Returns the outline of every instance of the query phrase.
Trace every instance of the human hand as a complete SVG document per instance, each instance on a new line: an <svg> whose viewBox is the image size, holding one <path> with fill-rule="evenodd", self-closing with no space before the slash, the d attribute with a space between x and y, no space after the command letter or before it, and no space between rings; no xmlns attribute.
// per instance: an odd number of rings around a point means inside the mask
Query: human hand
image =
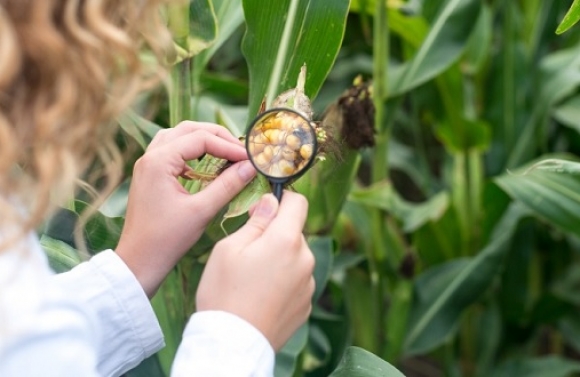
<svg viewBox="0 0 580 377"><path fill-rule="evenodd" d="M193 122L183 122L174 128L160 131L152 141L144 155L136 162L130 189L125 223L116 251L135 275L148 296L152 297L165 277L185 253L200 237L209 221L256 175L255 169L247 159L247 152L240 142L224 128L214 124ZM224 171L213 182L200 192L192 195L183 188L177 178L188 169L186 161L198 158L205 153L235 162L240 161Z"/></svg>
<svg viewBox="0 0 580 377"><path fill-rule="evenodd" d="M298 194L286 191L279 206L275 197L270 194L265 195L250 211L250 220L235 233L217 243L207 263L198 288L196 299L198 311L211 310L225 311L236 315L245 320L262 332L275 350L279 350L299 327L306 321L311 310L311 300L315 286L313 275L315 260L302 233L307 213L308 204L305 198Z"/></svg>

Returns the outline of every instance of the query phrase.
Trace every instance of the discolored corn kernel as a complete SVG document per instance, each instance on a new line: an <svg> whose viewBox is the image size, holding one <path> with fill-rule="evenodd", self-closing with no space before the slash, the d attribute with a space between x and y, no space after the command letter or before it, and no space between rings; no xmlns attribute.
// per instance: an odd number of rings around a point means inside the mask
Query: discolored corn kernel
<svg viewBox="0 0 580 377"><path fill-rule="evenodd" d="M274 143L278 143L277 142L279 138L280 130L276 129L269 129L265 131L264 132L265 141L270 144Z"/></svg>
<svg viewBox="0 0 580 377"><path fill-rule="evenodd" d="M305 160L309 160L311 158L313 151L313 145L311 144L304 144L300 149L300 153L301 157Z"/></svg>
<svg viewBox="0 0 580 377"><path fill-rule="evenodd" d="M260 153L253 158L253 160L258 167L262 168L267 167L270 163L270 158L266 157L264 153Z"/></svg>
<svg viewBox="0 0 580 377"><path fill-rule="evenodd" d="M273 157L274 153L274 147L271 145L266 145L264 148L263 153L268 160L269 160Z"/></svg>
<svg viewBox="0 0 580 377"><path fill-rule="evenodd" d="M291 148L287 146L284 146L281 150L281 155L283 158L284 159L288 161L293 161L296 159L297 155L294 149Z"/></svg>
<svg viewBox="0 0 580 377"><path fill-rule="evenodd" d="M294 174L295 174L296 170L295 164L291 161L285 160L281 160L278 162L278 166L280 171L283 175L284 176L290 176Z"/></svg>
<svg viewBox="0 0 580 377"><path fill-rule="evenodd" d="M285 142L288 147L296 151L300 149L302 142L301 144L301 140L297 135L291 134L287 136Z"/></svg>

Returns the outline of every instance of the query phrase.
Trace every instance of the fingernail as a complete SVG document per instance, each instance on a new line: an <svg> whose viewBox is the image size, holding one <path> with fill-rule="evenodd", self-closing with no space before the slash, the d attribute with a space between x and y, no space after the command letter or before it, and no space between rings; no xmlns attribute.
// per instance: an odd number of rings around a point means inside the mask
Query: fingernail
<svg viewBox="0 0 580 377"><path fill-rule="evenodd" d="M262 197L254 211L253 215L255 216L268 217L272 215L275 211L278 204L276 198L272 195L266 195Z"/></svg>
<svg viewBox="0 0 580 377"><path fill-rule="evenodd" d="M256 170L255 169L250 161L243 161L238 164L237 171L240 177L244 182L248 182L252 179L253 179L256 174Z"/></svg>

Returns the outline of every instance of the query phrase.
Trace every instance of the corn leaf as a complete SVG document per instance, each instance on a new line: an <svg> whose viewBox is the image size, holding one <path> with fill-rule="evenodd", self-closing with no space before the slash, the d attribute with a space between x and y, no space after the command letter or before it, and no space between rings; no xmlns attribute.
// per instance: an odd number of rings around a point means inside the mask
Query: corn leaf
<svg viewBox="0 0 580 377"><path fill-rule="evenodd" d="M44 234L40 239L40 243L48 258L49 264L52 270L58 273L69 271L71 269L81 262L81 259L77 250L64 242L50 237Z"/></svg>
<svg viewBox="0 0 580 377"><path fill-rule="evenodd" d="M515 376L538 377L565 377L577 374L580 370L580 363L572 360L568 360L558 356L549 356L540 358L527 358L512 360L506 362L490 375L492 377L510 377Z"/></svg>
<svg viewBox="0 0 580 377"><path fill-rule="evenodd" d="M512 204L496 226L490 242L476 257L454 260L427 270L416 279L416 295L409 323L409 329L405 343L406 354L415 354L427 352L440 345L450 337L456 329L460 316L464 309L474 302L487 288L502 264L503 256L510 245L511 239L519 222L528 212L518 204Z"/></svg>
<svg viewBox="0 0 580 377"><path fill-rule="evenodd" d="M497 184L513 198L528 208L539 217L549 222L564 231L580 236L580 164L574 161L555 159L551 159L534 165L530 168L517 170L516 174L506 174L495 179Z"/></svg>
<svg viewBox="0 0 580 377"><path fill-rule="evenodd" d="M349 347L346 351L341 361L334 372L328 377L404 377L404 375L393 366L375 355L358 347Z"/></svg>
<svg viewBox="0 0 580 377"><path fill-rule="evenodd" d="M428 81L441 73L455 63L465 49L480 9L480 2L476 0L450 0L445 3L440 10L430 29L413 58L402 66L396 67L390 74L388 92L390 96L400 95ZM416 35L417 30L406 28L395 29L407 40L419 41Z"/></svg>
<svg viewBox="0 0 580 377"><path fill-rule="evenodd" d="M368 187L352 191L349 197L351 201L363 204L388 211L395 217L403 222L403 230L407 232L411 232L419 228L429 221L433 221L442 217L449 205L449 196L446 192L442 192L422 203L413 203L405 201L394 189L390 182L379 182Z"/></svg>
<svg viewBox="0 0 580 377"><path fill-rule="evenodd" d="M292 377L296 368L299 355L307 344L309 328L308 323L306 323L299 328L285 345L276 355L274 374L275 377Z"/></svg>
<svg viewBox="0 0 580 377"><path fill-rule="evenodd" d="M561 34L568 30L580 20L580 0L574 0L574 1L570 8L557 28L556 34Z"/></svg>
<svg viewBox="0 0 580 377"><path fill-rule="evenodd" d="M192 1L172 4L168 5L168 25L171 32L178 51L178 60L172 63L178 63L184 59L192 57L211 46L217 35L217 21L212 2L211 0L194 0Z"/></svg>
<svg viewBox="0 0 580 377"><path fill-rule="evenodd" d="M306 64L308 68L305 91L306 95L312 98L316 95L329 72L339 51L344 33L350 0L305 0L299 2L294 19L287 19L289 7L291 0L282 0L274 2L266 2L258 0L243 0L243 6L247 29L243 40L242 49L248 63L250 78L250 92L249 115L250 119L254 117L270 83L271 75L274 69L274 63L279 55L285 54L281 77L277 85L276 94L295 86L301 65ZM289 43L289 51L280 51L280 44L285 23L290 23L292 27Z"/></svg>

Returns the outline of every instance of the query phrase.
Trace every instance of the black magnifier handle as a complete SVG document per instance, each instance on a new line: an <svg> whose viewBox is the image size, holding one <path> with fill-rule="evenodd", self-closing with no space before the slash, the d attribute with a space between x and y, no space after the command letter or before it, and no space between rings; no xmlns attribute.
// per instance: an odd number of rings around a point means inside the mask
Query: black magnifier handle
<svg viewBox="0 0 580 377"><path fill-rule="evenodd" d="M282 202L281 201L283 190L283 183L279 182L272 182L272 188L274 196L277 198L278 202Z"/></svg>

